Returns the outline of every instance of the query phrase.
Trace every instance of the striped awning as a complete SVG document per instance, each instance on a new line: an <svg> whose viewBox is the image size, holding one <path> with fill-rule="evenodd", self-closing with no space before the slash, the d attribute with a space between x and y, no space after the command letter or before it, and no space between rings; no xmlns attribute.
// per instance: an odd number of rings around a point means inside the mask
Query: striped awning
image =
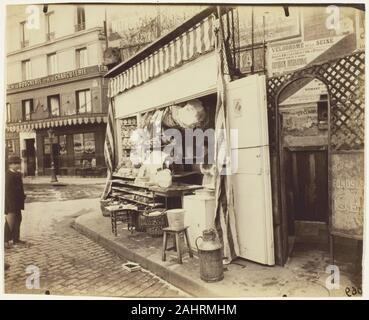
<svg viewBox="0 0 369 320"><path fill-rule="evenodd" d="M214 49L213 19L215 18L211 15L206 18L171 41L165 44L159 49L154 51L149 55L120 74L110 79L109 86L109 96L113 97L122 92L145 83L158 76L177 68L185 63L194 59Z"/></svg>
<svg viewBox="0 0 369 320"><path fill-rule="evenodd" d="M17 123L10 123L6 124L6 130L9 132L24 132L31 131L39 129L44 129L60 127L65 126L76 125L89 124L93 124L97 123L98 124L107 122L107 116L102 114L100 115L94 115L71 117L72 116L62 118L48 119L30 121Z"/></svg>

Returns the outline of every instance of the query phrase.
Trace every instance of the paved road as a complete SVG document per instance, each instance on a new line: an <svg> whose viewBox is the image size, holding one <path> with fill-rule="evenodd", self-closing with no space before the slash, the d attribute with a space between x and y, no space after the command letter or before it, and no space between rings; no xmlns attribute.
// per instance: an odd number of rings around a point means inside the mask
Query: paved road
<svg viewBox="0 0 369 320"><path fill-rule="evenodd" d="M77 199L97 198L101 196L104 188L104 184L86 185L67 184L65 185L53 186L48 183L43 183L41 184L25 184L25 192L27 196L26 201L27 203L34 202L64 201L68 200Z"/></svg>
<svg viewBox="0 0 369 320"><path fill-rule="evenodd" d="M98 199L84 199L78 200L47 202L35 202L27 204L22 225L21 236L29 243L25 246L19 246L5 251L5 259L11 266L9 270L5 272L5 293L39 293L43 294L48 290L51 295L85 295L123 297L175 297L186 296L186 294L168 283L145 270L130 273L122 268L122 264L126 262L82 235L70 227L71 222L78 215L98 209ZM34 266L38 268L40 275L40 288L27 288L27 276L29 286L36 283L31 279L37 272ZM27 266L32 272L27 274Z"/></svg>

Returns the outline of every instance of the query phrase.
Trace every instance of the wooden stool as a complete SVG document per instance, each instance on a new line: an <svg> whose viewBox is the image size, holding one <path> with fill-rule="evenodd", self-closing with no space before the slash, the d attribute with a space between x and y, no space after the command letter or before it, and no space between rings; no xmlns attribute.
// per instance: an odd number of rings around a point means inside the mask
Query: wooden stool
<svg viewBox="0 0 369 320"><path fill-rule="evenodd" d="M166 261L166 252L174 248L167 248L168 238L169 234L174 236L175 245L175 249L177 253L178 261L179 264L182 264L182 252L180 244L180 236L182 233L184 234L188 249L189 253L189 255L192 259L193 255L188 234L188 226L183 227L185 228L172 228L168 227L163 229L164 232L163 237L162 259L162 261Z"/></svg>
<svg viewBox="0 0 369 320"><path fill-rule="evenodd" d="M112 232L116 237L117 235L117 222L127 223L127 227L129 232L133 233L137 225L137 223L139 212L136 206L129 204L127 205L118 205L108 206L107 205L106 210L110 212L111 221L112 227Z"/></svg>

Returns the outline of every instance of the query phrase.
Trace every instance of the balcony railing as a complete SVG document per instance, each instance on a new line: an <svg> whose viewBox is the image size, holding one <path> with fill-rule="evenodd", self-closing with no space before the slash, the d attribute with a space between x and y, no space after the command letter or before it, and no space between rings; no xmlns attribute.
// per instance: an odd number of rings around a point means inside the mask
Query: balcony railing
<svg viewBox="0 0 369 320"><path fill-rule="evenodd" d="M27 40L23 40L25 41L21 41L21 42L20 45L21 43L21 48L24 48L29 46L29 41Z"/></svg>
<svg viewBox="0 0 369 320"><path fill-rule="evenodd" d="M55 33L53 32L49 32L51 33L47 33L46 36L47 41L50 41L54 39L55 37Z"/></svg>
<svg viewBox="0 0 369 320"><path fill-rule="evenodd" d="M82 31L80 30L85 30L85 23L79 23L81 24L76 24L75 27L75 32Z"/></svg>

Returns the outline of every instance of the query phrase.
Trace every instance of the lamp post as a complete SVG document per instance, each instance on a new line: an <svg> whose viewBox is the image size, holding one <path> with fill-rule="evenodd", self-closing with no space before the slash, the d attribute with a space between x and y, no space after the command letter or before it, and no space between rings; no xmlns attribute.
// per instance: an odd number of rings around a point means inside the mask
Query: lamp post
<svg viewBox="0 0 369 320"><path fill-rule="evenodd" d="M51 168L51 183L53 183L58 182L56 174L55 166L54 151L53 153L54 147L53 149L55 136L54 133L55 132L51 129L48 130L48 134L50 141L51 148L50 152Z"/></svg>

